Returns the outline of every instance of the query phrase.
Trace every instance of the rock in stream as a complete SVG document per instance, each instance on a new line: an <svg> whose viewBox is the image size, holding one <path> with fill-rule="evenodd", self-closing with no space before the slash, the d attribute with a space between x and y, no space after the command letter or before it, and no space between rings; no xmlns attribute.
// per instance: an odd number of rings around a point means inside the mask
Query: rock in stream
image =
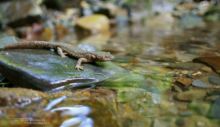
<svg viewBox="0 0 220 127"><path fill-rule="evenodd" d="M55 88L59 89L69 86L79 86L97 83L110 77L114 74L115 70L104 65L110 64L112 63L106 63L101 66L94 64L84 64L84 71L76 71L75 66L77 59L72 59L67 57L63 59L54 52L46 50L36 50L26 49L24 50L16 50L0 51L0 72L10 81L14 84L17 85L30 88L35 88L43 90L50 90Z"/></svg>

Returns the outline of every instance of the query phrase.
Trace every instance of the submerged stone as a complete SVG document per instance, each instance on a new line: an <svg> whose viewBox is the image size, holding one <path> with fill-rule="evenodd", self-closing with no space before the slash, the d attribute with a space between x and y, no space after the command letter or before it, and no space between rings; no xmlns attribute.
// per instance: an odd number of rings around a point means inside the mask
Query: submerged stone
<svg viewBox="0 0 220 127"><path fill-rule="evenodd" d="M208 78L209 82L214 85L220 85L220 77L217 75L210 75Z"/></svg>
<svg viewBox="0 0 220 127"><path fill-rule="evenodd" d="M204 116L200 115L193 115L189 117L180 117L183 118L185 123L186 123L185 126L177 126L180 127L219 127L219 123L218 121L214 121L209 119Z"/></svg>
<svg viewBox="0 0 220 127"><path fill-rule="evenodd" d="M33 101L35 101L47 96L46 94L39 91L31 90L32 89L18 88L0 88L0 106L24 106L31 103Z"/></svg>
<svg viewBox="0 0 220 127"><path fill-rule="evenodd" d="M182 69L185 70L183 69L190 70L198 70L202 68L204 66L201 64L189 62L182 62L180 63L172 63L167 66L168 68L175 69Z"/></svg>
<svg viewBox="0 0 220 127"><path fill-rule="evenodd" d="M210 111L209 116L213 118L220 119L220 107L219 109L220 105L220 98L216 99L216 100L212 106Z"/></svg>
<svg viewBox="0 0 220 127"><path fill-rule="evenodd" d="M18 42L18 38L14 36L0 35L0 48L2 48L6 45L16 43Z"/></svg>
<svg viewBox="0 0 220 127"><path fill-rule="evenodd" d="M207 115L210 108L210 104L205 102L200 102L194 101L192 102L187 106L190 108L190 109L201 115L206 116Z"/></svg>
<svg viewBox="0 0 220 127"><path fill-rule="evenodd" d="M121 127L121 117L119 113L118 104L116 99L117 95L115 91L112 90L99 88L95 89L77 90L73 92L71 90L65 91L49 94L38 91L28 89L18 88L9 88L0 90L0 97L4 95L6 97L11 96L16 96L24 98L31 98L39 96L43 98L28 105L21 108L16 108L13 106L4 107L3 105L1 108L0 125L1 127L14 126L19 127L36 126L37 124L41 126L52 126L56 127L61 126L62 123L67 120L76 117L86 117L89 113L89 117L91 117L94 122L94 127ZM48 112L43 109L48 106L48 104L57 99L62 98L62 95L59 94L62 93L67 96L63 101L53 107ZM88 127L88 124L84 125L84 127ZM90 115L90 109L93 110ZM66 94L67 91L70 94ZM62 112L61 109L65 109ZM10 94L7 93L10 91Z"/></svg>
<svg viewBox="0 0 220 127"><path fill-rule="evenodd" d="M185 77L180 77L176 79L176 82L180 84L181 86L186 87L190 86L192 83L192 79Z"/></svg>
<svg viewBox="0 0 220 127"><path fill-rule="evenodd" d="M192 83L193 86L200 88L209 88L210 86L204 82L200 80L196 79L198 80L194 80Z"/></svg>
<svg viewBox="0 0 220 127"><path fill-rule="evenodd" d="M2 16L2 20L3 24L6 24L11 27L15 27L24 26L30 24L31 24L34 22L40 21L41 19L42 14L43 14L41 9L39 5L40 3L40 1L32 0L28 0L30 1L8 1L0 4L0 15Z"/></svg>
<svg viewBox="0 0 220 127"><path fill-rule="evenodd" d="M204 18L208 21L219 21L220 19L220 7L217 5L215 6L210 7L206 13L205 12Z"/></svg>
<svg viewBox="0 0 220 127"><path fill-rule="evenodd" d="M205 25L201 17L198 16L194 14L184 14L180 19L180 26L184 28L189 29L197 27L201 27Z"/></svg>
<svg viewBox="0 0 220 127"><path fill-rule="evenodd" d="M206 91L198 90L191 90L183 92L182 92L175 95L175 99L179 100L180 101L184 101L189 102L195 100L202 100L206 95L207 94Z"/></svg>
<svg viewBox="0 0 220 127"><path fill-rule="evenodd" d="M208 57L200 57L193 60L195 62L203 63L212 68L215 72L220 73L220 63L219 65L220 61L220 57L218 56L210 56Z"/></svg>
<svg viewBox="0 0 220 127"><path fill-rule="evenodd" d="M83 28L92 32L93 33L108 32L109 30L109 22L108 18L103 15L96 14L94 15L83 17L78 20L77 19L76 25Z"/></svg>
<svg viewBox="0 0 220 127"><path fill-rule="evenodd" d="M109 62L103 63L104 64L98 63L94 64L88 63L90 64L84 64L84 71L76 71L75 66L77 59L73 59L66 57L67 58L62 58L55 53L47 50L36 50L26 49L24 50L20 50L0 51L0 72L11 82L15 85L31 88L39 89L44 90L58 90L71 87L88 86L95 83L102 81L110 77L114 74L117 67L114 69L114 65Z"/></svg>
<svg viewBox="0 0 220 127"><path fill-rule="evenodd" d="M75 29L76 29L77 34L78 38L80 38L81 39L90 35L101 33L108 33L109 31L110 26L110 22L106 16L98 14L94 14L96 15L86 16L81 18L76 21Z"/></svg>

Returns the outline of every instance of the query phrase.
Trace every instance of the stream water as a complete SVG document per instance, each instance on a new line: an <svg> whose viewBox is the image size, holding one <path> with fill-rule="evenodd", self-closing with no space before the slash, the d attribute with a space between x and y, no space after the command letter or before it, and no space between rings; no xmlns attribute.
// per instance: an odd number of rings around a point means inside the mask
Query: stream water
<svg viewBox="0 0 220 127"><path fill-rule="evenodd" d="M210 79L210 76L216 76L216 82L219 83L219 72L214 71L209 67L203 64L193 62L193 59L200 57L215 56L219 56L220 40L220 23L210 23L203 27L184 30L184 29L159 26L155 27L149 26L145 26L138 24L134 24L130 27L126 26L119 26L114 34L103 48L105 51L109 51L113 53L115 57L113 63L123 68L124 71L103 82L99 83L95 88L89 88L73 90L66 90L56 93L42 93L47 94L40 99L34 99L29 103L28 98L18 101L17 106L6 107L2 106L0 109L0 126L19 126L23 127L34 126L45 126L49 127L56 126L69 127L69 126L92 127L219 127L220 123L220 109L220 91L219 87L209 88L188 84L187 79L194 81L195 79L210 83L207 79ZM4 99L1 99L1 104L4 104ZM184 80L179 80L181 78Z"/></svg>

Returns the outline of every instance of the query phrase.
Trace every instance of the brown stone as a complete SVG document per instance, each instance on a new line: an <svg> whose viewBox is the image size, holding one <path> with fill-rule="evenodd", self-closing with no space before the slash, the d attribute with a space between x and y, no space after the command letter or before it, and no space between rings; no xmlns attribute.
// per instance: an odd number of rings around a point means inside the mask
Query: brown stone
<svg viewBox="0 0 220 127"><path fill-rule="evenodd" d="M98 34L108 33L110 28L110 24L109 20L106 16L98 14L94 14L96 15L87 16L80 18L76 21L75 30L76 28L78 38L81 38L89 36L89 35Z"/></svg>
<svg viewBox="0 0 220 127"><path fill-rule="evenodd" d="M176 82L185 87L187 87L191 85L192 83L192 79L184 77L178 77L176 80Z"/></svg>
<svg viewBox="0 0 220 127"><path fill-rule="evenodd" d="M212 68L215 72L220 73L220 56L211 56L207 57L199 57L194 59L193 61L196 62L202 63Z"/></svg>

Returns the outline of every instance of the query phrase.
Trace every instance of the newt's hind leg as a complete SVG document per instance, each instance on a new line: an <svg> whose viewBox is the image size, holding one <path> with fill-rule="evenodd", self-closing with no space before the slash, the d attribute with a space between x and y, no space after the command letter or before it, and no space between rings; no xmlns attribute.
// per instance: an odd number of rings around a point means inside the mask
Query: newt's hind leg
<svg viewBox="0 0 220 127"><path fill-rule="evenodd" d="M79 70L83 70L82 62L83 63L85 63L90 62L88 59L84 58L79 58L76 64L75 69Z"/></svg>
<svg viewBox="0 0 220 127"><path fill-rule="evenodd" d="M66 57L65 53L63 51L60 47L57 47L57 51L58 55L59 55L63 58Z"/></svg>

